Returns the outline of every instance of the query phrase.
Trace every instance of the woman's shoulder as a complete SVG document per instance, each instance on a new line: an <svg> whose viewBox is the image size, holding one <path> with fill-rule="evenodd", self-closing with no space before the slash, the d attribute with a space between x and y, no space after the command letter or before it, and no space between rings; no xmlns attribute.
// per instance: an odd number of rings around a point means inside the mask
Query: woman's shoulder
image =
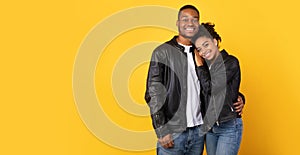
<svg viewBox="0 0 300 155"><path fill-rule="evenodd" d="M235 66L239 66L239 61L237 57L228 53L226 50L222 50L221 52L225 66L227 66L228 69L228 67L231 68Z"/></svg>
<svg viewBox="0 0 300 155"><path fill-rule="evenodd" d="M238 58L236 56L229 54L224 48L221 52L221 54L224 60L227 61L225 60L230 61L237 61L238 63Z"/></svg>

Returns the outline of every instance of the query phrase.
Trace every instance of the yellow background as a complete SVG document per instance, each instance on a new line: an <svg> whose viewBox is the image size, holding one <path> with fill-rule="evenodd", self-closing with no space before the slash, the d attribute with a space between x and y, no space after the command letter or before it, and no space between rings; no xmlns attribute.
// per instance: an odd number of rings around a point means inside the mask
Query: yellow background
<svg viewBox="0 0 300 155"><path fill-rule="evenodd" d="M100 21L119 11L137 6L150 5L159 5L178 9L187 2L168 0L161 1L145 0L135 1L131 0L123 1L114 0L104 1L97 0L57 1L38 1L30 0L28 1L3 1L0 6L1 26L0 32L1 42L0 50L1 54L0 59L1 74L0 79L0 101L1 105L0 112L0 154L62 154L83 155L116 154L120 155L133 154L155 154L154 150L139 152L126 151L112 147L98 140L85 126L80 118L75 105L72 87L72 72L77 51L88 32ZM247 99L243 117L244 123L244 131L240 155L271 155L298 154L300 134L300 102L298 90L300 86L300 66L298 46L298 39L300 35L299 4L296 0L276 1L268 1L256 0L245 2L238 0L191 0L190 3L198 7L201 13L201 21L211 21L217 24L216 28L223 39L221 46L239 58L241 64L242 74L241 91L245 94ZM170 39L174 32L146 28L134 30L115 41L112 45L120 45L106 48L113 52L118 50L117 54L143 41L152 40L163 42ZM106 113L119 125L132 130L146 130L151 129L151 123L149 117L136 118L131 115L123 113L118 113L119 109L113 105L105 104ZM128 84L131 95L139 104L144 104L143 97L147 64L143 64L134 71ZM101 77L98 65L96 77ZM107 100L110 100L111 95L107 94ZM96 87L99 93L102 88ZM130 40L125 43L121 39ZM96 79L96 84L102 82Z"/></svg>

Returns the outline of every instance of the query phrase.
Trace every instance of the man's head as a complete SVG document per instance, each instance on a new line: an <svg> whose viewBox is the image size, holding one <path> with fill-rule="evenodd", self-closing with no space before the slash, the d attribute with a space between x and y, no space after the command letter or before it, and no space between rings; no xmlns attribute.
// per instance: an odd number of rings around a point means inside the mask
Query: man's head
<svg viewBox="0 0 300 155"><path fill-rule="evenodd" d="M179 35L185 38L189 39L193 37L197 32L198 31L199 19L199 12L197 8L191 5L186 5L182 7L181 7L178 13L178 19L176 23L177 27L178 27Z"/></svg>

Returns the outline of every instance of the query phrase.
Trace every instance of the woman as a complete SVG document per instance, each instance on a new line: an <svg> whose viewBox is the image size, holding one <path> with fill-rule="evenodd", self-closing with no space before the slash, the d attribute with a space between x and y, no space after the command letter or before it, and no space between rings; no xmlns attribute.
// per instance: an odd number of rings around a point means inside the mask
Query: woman
<svg viewBox="0 0 300 155"><path fill-rule="evenodd" d="M204 118L204 123L203 127L208 131L206 135L206 149L208 155L236 155L239 149L242 133L242 121L240 115L234 111L234 107L233 103L237 101L239 93L240 79L241 79L240 72L239 62L237 58L227 53L224 49L220 51L219 48L219 43L221 42L221 38L214 28L214 25L209 23L202 23L197 34L193 38L192 40L196 47L195 58L197 75L200 82L202 95L206 96L205 99L205 103L202 103L206 112Z"/></svg>

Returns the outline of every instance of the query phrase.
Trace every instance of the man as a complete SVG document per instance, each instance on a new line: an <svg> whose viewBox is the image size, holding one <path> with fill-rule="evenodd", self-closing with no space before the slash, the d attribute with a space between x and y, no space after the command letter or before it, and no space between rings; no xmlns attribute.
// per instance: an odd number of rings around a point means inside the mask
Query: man
<svg viewBox="0 0 300 155"><path fill-rule="evenodd" d="M204 141L204 133L200 130L200 126L203 122L200 104L201 104L200 98L200 86L195 69L195 62L193 54L195 48L190 39L197 33L199 22L199 12L196 7L190 5L186 5L179 9L178 18L176 24L179 32L178 36L174 36L171 40L159 46L153 51L149 68L147 82L147 87L145 95L145 99L150 108L152 123L158 138L157 151L157 155L201 155L203 151ZM237 104L238 106L236 110L241 112L244 103L240 100Z"/></svg>

